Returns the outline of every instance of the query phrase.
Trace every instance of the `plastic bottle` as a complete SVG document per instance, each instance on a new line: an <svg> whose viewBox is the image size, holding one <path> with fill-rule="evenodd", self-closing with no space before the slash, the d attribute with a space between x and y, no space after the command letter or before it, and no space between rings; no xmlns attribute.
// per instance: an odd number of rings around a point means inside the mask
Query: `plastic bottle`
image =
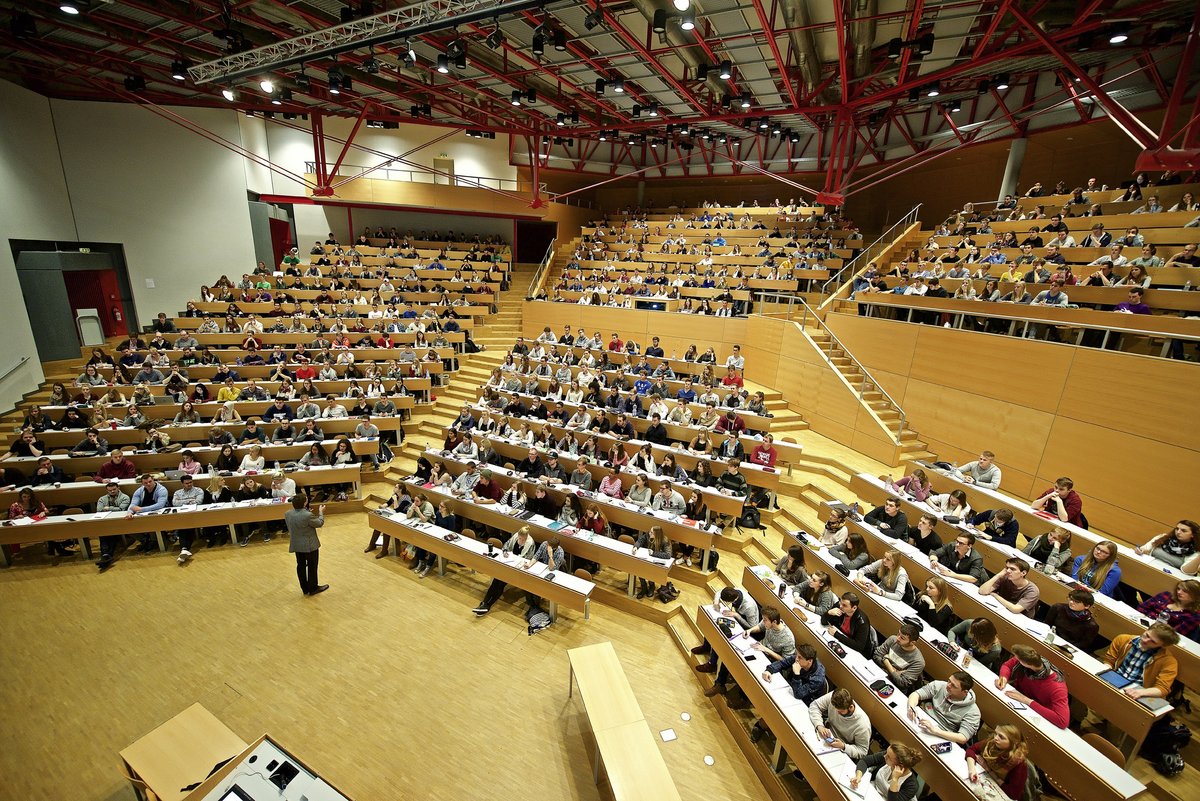
<svg viewBox="0 0 1200 801"><path fill-rule="evenodd" d="M1057 634L1055 626L1051 626L1045 640L1049 644L1054 644Z"/></svg>

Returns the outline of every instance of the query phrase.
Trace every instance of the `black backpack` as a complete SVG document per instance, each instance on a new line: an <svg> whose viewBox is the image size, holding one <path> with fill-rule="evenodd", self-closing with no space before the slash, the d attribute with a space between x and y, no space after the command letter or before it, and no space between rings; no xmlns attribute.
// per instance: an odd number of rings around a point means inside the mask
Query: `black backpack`
<svg viewBox="0 0 1200 801"><path fill-rule="evenodd" d="M764 528L761 524L761 514L759 509L754 506L745 506L737 522L738 527L743 528L748 528L760 530Z"/></svg>

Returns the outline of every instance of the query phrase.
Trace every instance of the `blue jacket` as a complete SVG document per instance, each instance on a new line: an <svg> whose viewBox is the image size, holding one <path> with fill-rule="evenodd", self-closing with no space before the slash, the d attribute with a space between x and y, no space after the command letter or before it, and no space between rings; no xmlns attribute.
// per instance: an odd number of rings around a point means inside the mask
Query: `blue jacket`
<svg viewBox="0 0 1200 801"><path fill-rule="evenodd" d="M772 662L766 670L770 673L781 673L792 689L795 698L810 703L825 693L826 689L826 679L825 670L819 659L815 659L812 668L806 673L797 674L791 669L797 657L793 654L778 661Z"/></svg>
<svg viewBox="0 0 1200 801"><path fill-rule="evenodd" d="M150 503L145 500L146 491L144 486L140 486L134 493L131 499L130 506L141 506L139 513L155 511L165 508L168 504L168 493L166 488L161 482L156 482Z"/></svg>

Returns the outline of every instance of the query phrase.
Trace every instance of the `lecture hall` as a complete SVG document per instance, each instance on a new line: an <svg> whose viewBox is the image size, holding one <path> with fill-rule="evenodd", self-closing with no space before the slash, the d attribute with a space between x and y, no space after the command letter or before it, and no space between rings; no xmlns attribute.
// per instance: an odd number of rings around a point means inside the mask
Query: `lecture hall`
<svg viewBox="0 0 1200 801"><path fill-rule="evenodd" d="M0 604L8 631L0 657L0 801L369 801L391 799L649 801L1182 801L1200 794L1200 520L1200 435L1194 427L1200 370L1200 6L1180 0L181 0L0 0L0 293L10 301L0 328Z"/></svg>

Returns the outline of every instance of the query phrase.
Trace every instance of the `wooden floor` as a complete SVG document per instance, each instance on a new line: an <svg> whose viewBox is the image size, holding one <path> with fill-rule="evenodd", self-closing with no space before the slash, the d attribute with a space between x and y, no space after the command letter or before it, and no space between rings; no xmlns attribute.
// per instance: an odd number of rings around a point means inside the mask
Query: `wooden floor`
<svg viewBox="0 0 1200 801"><path fill-rule="evenodd" d="M56 565L34 558L0 573L0 609L5 610L0 693L0 799L96 801L134 798L119 772L117 751L197 700L248 741L268 731L355 799L531 799L599 799L580 729L585 725L577 701L567 700L567 648L611 639L653 731L674 728L680 739L659 746L684 799L766 799L766 795L664 627L609 608L595 606L589 622L568 611L557 625L533 637L526 635L521 597L514 590L481 621L469 613L486 586L481 576L458 573L419 579L397 559L377 560L362 552L368 535L363 513L331 517L322 534L321 577L332 589L313 599L300 595L286 539L198 552L192 564L179 568L165 555L127 556L103 576L82 559Z"/></svg>

